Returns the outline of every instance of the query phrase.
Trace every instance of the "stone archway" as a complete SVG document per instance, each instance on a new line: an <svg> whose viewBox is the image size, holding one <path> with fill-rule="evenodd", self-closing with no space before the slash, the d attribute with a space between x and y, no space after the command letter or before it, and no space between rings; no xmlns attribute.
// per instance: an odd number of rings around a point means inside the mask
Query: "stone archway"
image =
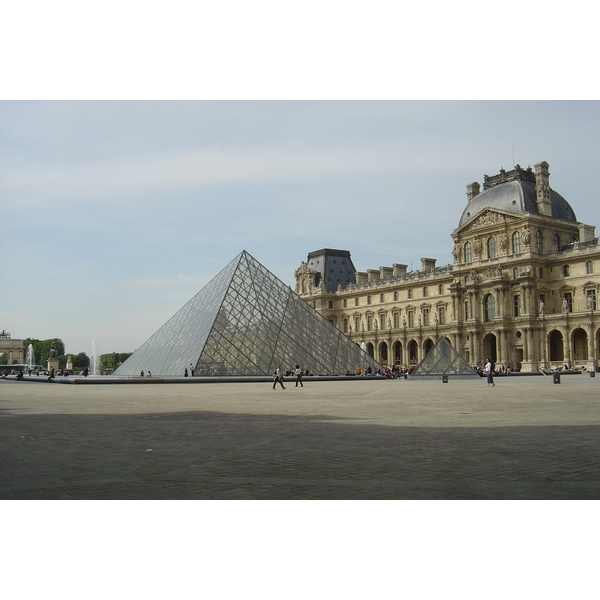
<svg viewBox="0 0 600 600"><path fill-rule="evenodd" d="M426 356L433 347L434 346L434 342L429 338L424 342L423 349L424 353L423 356Z"/></svg>
<svg viewBox="0 0 600 600"><path fill-rule="evenodd" d="M403 353L402 344L400 341L396 341L393 345L393 350L394 362L397 366L402 364L402 355Z"/></svg>
<svg viewBox="0 0 600 600"><path fill-rule="evenodd" d="M408 363L417 365L418 361L418 348L416 340L411 340L408 345Z"/></svg>
<svg viewBox="0 0 600 600"><path fill-rule="evenodd" d="M379 348L379 360L378 362L383 365L387 365L388 363L388 347L387 343L384 341L380 343Z"/></svg>
<svg viewBox="0 0 600 600"><path fill-rule="evenodd" d="M561 332L557 330L553 330L548 336L549 352L550 362L564 362L564 345L563 336Z"/></svg>
<svg viewBox="0 0 600 600"><path fill-rule="evenodd" d="M496 337L493 333L489 333L483 338L482 345L482 361L488 358L495 364L497 360L497 342Z"/></svg>
<svg viewBox="0 0 600 600"><path fill-rule="evenodd" d="M572 336L573 361L575 365L580 365L588 360L588 336L586 331L582 328L578 328L573 331Z"/></svg>
<svg viewBox="0 0 600 600"><path fill-rule="evenodd" d="M374 347L372 343L370 342L366 344L366 350L368 354L371 358L374 358Z"/></svg>

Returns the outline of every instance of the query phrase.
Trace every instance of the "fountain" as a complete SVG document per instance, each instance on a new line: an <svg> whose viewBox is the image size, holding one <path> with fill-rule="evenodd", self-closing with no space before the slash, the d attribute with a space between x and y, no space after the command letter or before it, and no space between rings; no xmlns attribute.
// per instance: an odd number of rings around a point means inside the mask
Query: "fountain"
<svg viewBox="0 0 600 600"><path fill-rule="evenodd" d="M33 345L29 344L27 348L26 357L26 363L28 367L29 373L31 373L33 369L34 363Z"/></svg>
<svg viewBox="0 0 600 600"><path fill-rule="evenodd" d="M94 376L98 375L98 366L99 358L97 354L96 342L94 341L93 340L92 347L92 367L91 371Z"/></svg>
<svg viewBox="0 0 600 600"><path fill-rule="evenodd" d="M91 368L92 375L100 375L100 357L96 348L96 342L92 342L92 370Z"/></svg>

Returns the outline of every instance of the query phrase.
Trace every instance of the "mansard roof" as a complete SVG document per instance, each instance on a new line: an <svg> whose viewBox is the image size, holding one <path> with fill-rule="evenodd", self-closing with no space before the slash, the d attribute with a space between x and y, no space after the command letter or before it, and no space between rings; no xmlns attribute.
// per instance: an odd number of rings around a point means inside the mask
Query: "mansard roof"
<svg viewBox="0 0 600 600"><path fill-rule="evenodd" d="M501 169L499 174L492 176L484 176L484 189L467 204L461 215L458 227L462 227L479 213L488 208L515 214L539 214L536 196L536 185L535 176L530 168L526 170L517 165L514 170L508 172ZM550 200L553 218L577 222L575 214L568 202L559 193L550 189Z"/></svg>

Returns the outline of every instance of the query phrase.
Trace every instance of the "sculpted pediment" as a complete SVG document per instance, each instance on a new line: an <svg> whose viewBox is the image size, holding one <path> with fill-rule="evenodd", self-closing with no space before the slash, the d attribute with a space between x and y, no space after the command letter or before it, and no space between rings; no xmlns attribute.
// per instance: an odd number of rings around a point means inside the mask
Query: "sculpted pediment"
<svg viewBox="0 0 600 600"><path fill-rule="evenodd" d="M477 229L519 221L517 217L492 210L487 209L478 215L460 230L461 233L466 233Z"/></svg>
<svg viewBox="0 0 600 600"><path fill-rule="evenodd" d="M297 278L303 275L308 275L316 272L309 268L306 262L303 261L298 269L295 270L294 274Z"/></svg>

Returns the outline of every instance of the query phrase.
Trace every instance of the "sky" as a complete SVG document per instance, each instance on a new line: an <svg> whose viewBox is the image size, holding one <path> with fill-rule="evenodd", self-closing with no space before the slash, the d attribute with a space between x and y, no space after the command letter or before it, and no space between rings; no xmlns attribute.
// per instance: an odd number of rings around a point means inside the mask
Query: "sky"
<svg viewBox="0 0 600 600"><path fill-rule="evenodd" d="M569 201L579 221L600 225L596 170L600 146L600 103L593 101L7 101L0 103L0 188L4 217L0 251L11 276L2 280L2 327L17 338L62 338L69 353L90 352L94 340L99 353L134 351L243 249L252 255L284 282L294 287L294 271L311 251L326 247L349 250L358 271L401 263L418 270L421 257L437 258L437 266L451 263L452 233L466 204L466 185L519 163L523 168L544 160L550 164L551 186Z"/></svg>
<svg viewBox="0 0 600 600"><path fill-rule="evenodd" d="M452 232L466 203L466 185L519 163L523 168L544 160L550 164L551 186L567 199L581 222L600 224L595 187L600 117L596 80L588 76L595 56L593 22L581 18L576 1L568 14L540 13L535 3L508 3L504 11L479 7L475 14L468 3L404 8L402 14L389 13L391 4L375 1L368 12L346 3L343 13L336 2L304 3L302 12L284 12L271 2L257 2L250 12L244 3L225 2L186 21L177 10L136 12L136 2L107 3L101 13L88 14L85 31L74 28L72 4L60 1L50 9L39 4L32 20L28 3L7 7L5 23L27 22L27 28L5 27L0 47L7 57L0 99L0 207L3 222L0 249L5 274L0 283L0 327L16 338L63 339L67 353L91 352L94 341L98 353L134 351L244 249L288 285L295 287L294 272L309 252L327 247L348 250L358 271L401 263L417 270L421 257L436 258L438 266L451 263ZM518 44L481 43L509 30ZM545 32L560 28L562 44L545 44ZM137 27L135 40L129 37L128 23Z"/></svg>

